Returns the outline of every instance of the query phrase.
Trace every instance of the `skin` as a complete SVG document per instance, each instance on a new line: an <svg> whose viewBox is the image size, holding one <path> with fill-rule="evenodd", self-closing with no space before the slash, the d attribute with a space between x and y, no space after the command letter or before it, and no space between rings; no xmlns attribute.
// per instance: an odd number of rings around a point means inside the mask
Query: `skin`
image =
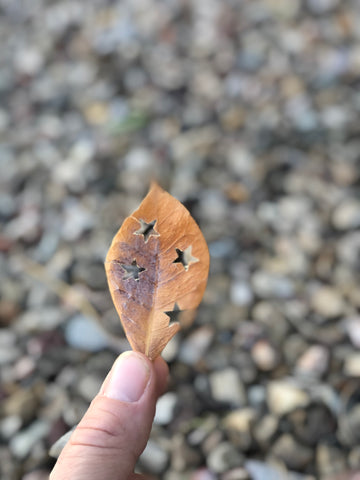
<svg viewBox="0 0 360 480"><path fill-rule="evenodd" d="M136 480L146 479L142 476L134 473L135 463L145 447L148 440L155 412L155 407L158 397L166 390L168 375L168 366L160 356L152 363L145 355L135 352L125 352L116 361L101 387L99 394L95 397L86 413L63 450L50 476L50 480Z"/></svg>

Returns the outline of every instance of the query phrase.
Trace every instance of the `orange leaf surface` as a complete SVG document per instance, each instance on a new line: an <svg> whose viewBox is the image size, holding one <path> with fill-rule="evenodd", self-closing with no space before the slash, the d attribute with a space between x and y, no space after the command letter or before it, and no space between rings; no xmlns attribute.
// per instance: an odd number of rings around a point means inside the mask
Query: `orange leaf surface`
<svg viewBox="0 0 360 480"><path fill-rule="evenodd" d="M198 226L185 207L177 200L153 182L149 192L137 210L126 219L114 238L106 257L105 266L110 292L127 337L133 349L146 354L151 359L155 359L180 328L178 323L169 324L170 317L165 313L174 310L175 304L181 309L195 309L201 301L206 286L209 267L209 254L206 242Z"/></svg>

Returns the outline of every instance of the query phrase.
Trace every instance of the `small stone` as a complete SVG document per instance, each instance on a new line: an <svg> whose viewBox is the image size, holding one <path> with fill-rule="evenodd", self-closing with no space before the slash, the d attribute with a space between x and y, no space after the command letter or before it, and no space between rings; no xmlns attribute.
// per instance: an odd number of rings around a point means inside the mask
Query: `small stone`
<svg viewBox="0 0 360 480"><path fill-rule="evenodd" d="M21 418L24 422L27 422L34 418L38 409L42 394L43 394L43 385L39 383L30 388L26 389L21 388L17 390L4 400L1 402L3 403L2 407L3 411L6 416L17 416Z"/></svg>
<svg viewBox="0 0 360 480"><path fill-rule="evenodd" d="M334 225L337 229L342 231L347 230L358 228L360 227L360 201L353 199L347 199L336 208L333 214L332 220Z"/></svg>
<svg viewBox="0 0 360 480"><path fill-rule="evenodd" d="M267 400L268 406L271 412L278 416L281 416L290 412L296 408L306 406L309 402L309 395L290 381L282 380L277 380L269 382L267 390Z"/></svg>
<svg viewBox="0 0 360 480"><path fill-rule="evenodd" d="M360 316L356 317L352 317L345 320L345 328L352 344L357 348L360 348Z"/></svg>
<svg viewBox="0 0 360 480"><path fill-rule="evenodd" d="M172 439L171 471L172 470L179 472L184 472L185 470L199 466L202 462L202 458L200 452L196 449L189 446L186 441L184 435L180 434L175 434Z"/></svg>
<svg viewBox="0 0 360 480"><path fill-rule="evenodd" d="M26 474L22 477L22 480L48 480L49 478L49 472L45 470L35 470L31 472Z"/></svg>
<svg viewBox="0 0 360 480"><path fill-rule="evenodd" d="M151 438L148 442L146 447L139 459L140 465L144 467L149 473L155 474L159 474L163 473L167 466L169 460L169 456L166 450L152 439Z"/></svg>
<svg viewBox="0 0 360 480"><path fill-rule="evenodd" d="M324 14L332 10L338 6L339 2L339 0L307 0L307 5L311 12L317 14Z"/></svg>
<svg viewBox="0 0 360 480"><path fill-rule="evenodd" d="M77 384L77 390L79 393L86 401L91 402L98 393L100 389L103 379L95 375L96 374L89 374L83 374L79 380Z"/></svg>
<svg viewBox="0 0 360 480"><path fill-rule="evenodd" d="M92 229L94 221L93 215L91 213L89 209L71 197L65 204L64 217L61 226L61 231L63 238L67 241L74 241L78 240L84 233Z"/></svg>
<svg viewBox="0 0 360 480"><path fill-rule="evenodd" d="M44 59L40 51L30 46L19 51L18 51L15 57L15 67L20 74L32 76L36 75L39 72L43 65Z"/></svg>
<svg viewBox="0 0 360 480"><path fill-rule="evenodd" d="M349 376L356 377L360 377L360 353L356 352L349 355L345 358L344 369L344 374Z"/></svg>
<svg viewBox="0 0 360 480"><path fill-rule="evenodd" d="M160 425L167 425L173 420L176 406L178 401L177 395L173 392L167 392L158 399L156 406L156 412L154 420L154 423Z"/></svg>
<svg viewBox="0 0 360 480"><path fill-rule="evenodd" d="M11 439L10 444L10 449L14 456L20 459L25 458L31 451L34 446L42 439L47 435L50 429L50 425L46 421L42 420L36 420L25 430L21 431Z"/></svg>
<svg viewBox="0 0 360 480"><path fill-rule="evenodd" d="M177 357L179 351L180 345L180 343L179 336L174 336L168 343L163 350L161 355L167 363L174 361Z"/></svg>
<svg viewBox="0 0 360 480"><path fill-rule="evenodd" d="M295 291L293 283L290 279L283 276L265 271L260 270L254 273L252 277L252 282L254 290L257 295L262 298L275 298L284 299L291 298L294 294Z"/></svg>
<svg viewBox="0 0 360 480"><path fill-rule="evenodd" d="M54 307L39 307L27 311L22 314L18 319L15 325L16 331L21 333L25 332L29 333L47 331L51 331L55 329L63 323L64 319L64 312L61 311L61 309Z"/></svg>
<svg viewBox="0 0 360 480"><path fill-rule="evenodd" d="M295 367L296 371L299 375L308 375L314 377L320 377L324 375L328 368L329 360L329 352L327 348L321 345L313 345L308 348L302 355L298 360Z"/></svg>
<svg viewBox="0 0 360 480"><path fill-rule="evenodd" d="M270 9L271 13L281 20L284 19L284 20L291 19L295 18L299 11L300 7L300 0L295 0L290 2L286 0L266 0L265 5Z"/></svg>
<svg viewBox="0 0 360 480"><path fill-rule="evenodd" d="M277 417L270 414L268 414L263 417L260 420L253 428L253 432L255 439L260 445L262 448L266 449L270 446L273 439L276 433L278 426L279 422Z"/></svg>
<svg viewBox="0 0 360 480"><path fill-rule="evenodd" d="M15 435L18 432L22 425L22 421L20 417L17 415L11 415L6 417L0 421L0 435L6 439L9 439Z"/></svg>
<svg viewBox="0 0 360 480"><path fill-rule="evenodd" d="M243 409L238 409L230 413L225 417L223 421L224 427L228 434L229 438L234 446L243 450L249 449L252 443L252 434L251 430L257 416L256 411L252 408L241 408Z"/></svg>
<svg viewBox="0 0 360 480"><path fill-rule="evenodd" d="M200 327L190 334L182 343L180 347L179 358L180 361L188 365L194 365L198 363L204 356L206 352L209 348L214 337L214 329L210 326L207 325Z"/></svg>
<svg viewBox="0 0 360 480"><path fill-rule="evenodd" d="M348 456L348 462L350 467L359 471L359 475L360 473L360 446L358 445L351 449Z"/></svg>
<svg viewBox="0 0 360 480"><path fill-rule="evenodd" d="M230 299L232 303L239 306L243 306L247 305L251 303L253 299L253 294L251 289L247 282L237 281L232 283L230 291Z"/></svg>
<svg viewBox="0 0 360 480"><path fill-rule="evenodd" d="M247 470L245 468L241 467L237 467L237 468L232 469L225 473L221 476L221 480L250 480L249 474Z"/></svg>
<svg viewBox="0 0 360 480"><path fill-rule="evenodd" d="M334 287L328 286L320 286L314 293L311 299L312 309L321 316L327 319L337 317L343 313L344 305L343 297L341 295Z"/></svg>
<svg viewBox="0 0 360 480"><path fill-rule="evenodd" d="M335 433L337 426L336 418L327 406L319 401L311 404L305 408L300 408L290 413L287 418L289 423L291 432L295 435L298 440L308 446L314 446L324 440L324 441L329 438Z"/></svg>
<svg viewBox="0 0 360 480"><path fill-rule="evenodd" d="M313 455L313 451L312 449L302 445L295 440L291 435L287 434L283 434L276 442L273 447L272 450L273 455L285 463L288 468L298 470L305 468L309 463L312 459Z"/></svg>
<svg viewBox="0 0 360 480"><path fill-rule="evenodd" d="M238 371L232 367L228 367L214 372L210 375L209 379L212 396L217 402L225 402L235 406L243 406L246 402L246 397L244 387L240 379Z"/></svg>
<svg viewBox="0 0 360 480"><path fill-rule="evenodd" d="M211 471L207 468L201 468L197 470L195 470L192 474L191 472L190 480L217 480L217 476Z"/></svg>
<svg viewBox="0 0 360 480"><path fill-rule="evenodd" d="M207 457L207 465L213 472L218 473L222 473L230 469L237 467L242 466L244 461L244 457L240 451L236 450L232 444L228 442L222 442L216 446L213 450L212 449Z"/></svg>
<svg viewBox="0 0 360 480"><path fill-rule="evenodd" d="M276 351L272 345L266 340L258 340L253 346L251 350L251 354L254 361L258 368L263 371L269 371L273 369L277 365L278 361L278 355Z"/></svg>
<svg viewBox="0 0 360 480"><path fill-rule="evenodd" d="M104 349L108 346L108 342L103 331L98 327L96 323L87 317L79 314L71 318L65 326L65 338L68 344L72 347L91 352L96 352Z"/></svg>
<svg viewBox="0 0 360 480"><path fill-rule="evenodd" d="M316 460L317 470L319 474L320 478L328 479L336 475L344 472L347 467L346 462L346 458L343 452L338 448L334 446L326 444L319 444L316 451Z"/></svg>

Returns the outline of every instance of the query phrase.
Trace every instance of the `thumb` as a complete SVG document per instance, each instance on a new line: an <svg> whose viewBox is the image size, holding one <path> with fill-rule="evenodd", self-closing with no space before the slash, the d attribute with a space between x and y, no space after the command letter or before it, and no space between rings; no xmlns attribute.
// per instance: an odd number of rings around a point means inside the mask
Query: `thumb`
<svg viewBox="0 0 360 480"><path fill-rule="evenodd" d="M71 436L69 441L63 450L50 476L50 480L89 480L102 478L102 480L127 479L133 472L136 461L146 445L150 432L158 396L165 387L168 373L168 368L163 359L159 358L153 363L142 354L135 352L126 352L117 359L102 386L99 393L92 402L87 412Z"/></svg>

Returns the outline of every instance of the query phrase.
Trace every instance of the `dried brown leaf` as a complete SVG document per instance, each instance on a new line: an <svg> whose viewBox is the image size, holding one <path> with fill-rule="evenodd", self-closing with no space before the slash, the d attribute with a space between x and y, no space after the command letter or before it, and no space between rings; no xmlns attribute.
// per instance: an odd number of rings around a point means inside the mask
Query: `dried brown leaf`
<svg viewBox="0 0 360 480"><path fill-rule="evenodd" d="M110 292L128 339L133 349L146 354L151 359L155 359L180 327L178 323L169 324L169 317L165 312L173 311L175 304L181 309L195 309L201 301L206 285L209 266L209 254L205 240L198 226L185 207L177 200L154 183L139 208L126 219L114 238L106 258L105 266Z"/></svg>

